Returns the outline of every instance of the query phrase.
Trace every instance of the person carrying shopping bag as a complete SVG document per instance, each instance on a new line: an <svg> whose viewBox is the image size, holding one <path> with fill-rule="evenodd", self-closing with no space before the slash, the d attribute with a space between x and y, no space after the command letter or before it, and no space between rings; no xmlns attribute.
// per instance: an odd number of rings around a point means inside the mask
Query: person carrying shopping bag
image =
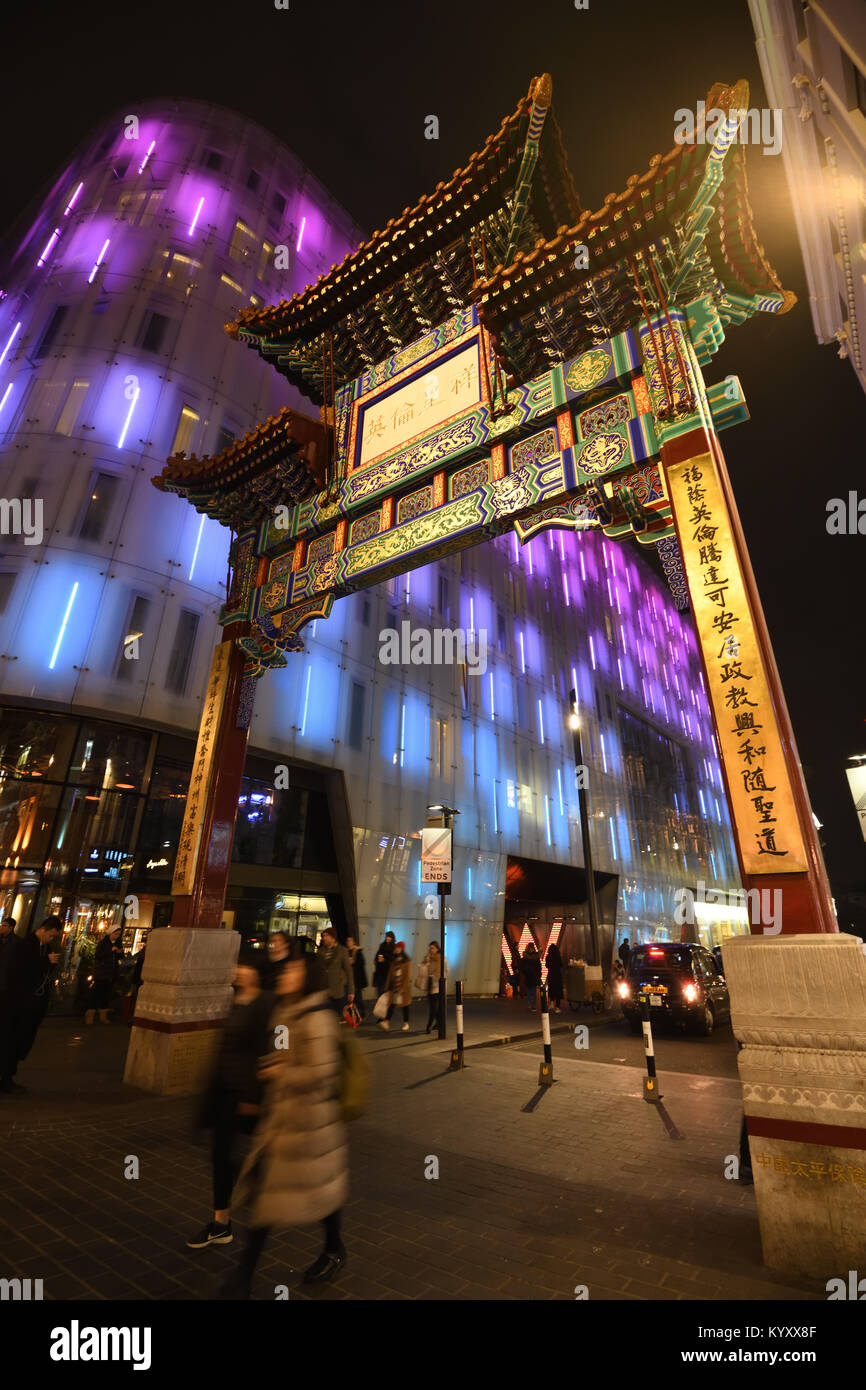
<svg viewBox="0 0 866 1390"><path fill-rule="evenodd" d="M411 961L406 952L404 942L397 942L386 981L386 992L391 995L385 1018L380 1020L379 1026L387 1032L390 1028L390 1019L395 1007L400 1006L403 1012L402 1031L409 1031L409 1015L412 998L412 984Z"/></svg>

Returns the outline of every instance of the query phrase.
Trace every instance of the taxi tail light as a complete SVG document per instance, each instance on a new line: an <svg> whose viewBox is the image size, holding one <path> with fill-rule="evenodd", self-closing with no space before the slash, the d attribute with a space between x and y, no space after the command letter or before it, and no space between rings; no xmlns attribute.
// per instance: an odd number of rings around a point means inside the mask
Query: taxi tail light
<svg viewBox="0 0 866 1390"><path fill-rule="evenodd" d="M699 992L695 983L689 982L684 987L684 993L685 999L689 1002L695 1002L699 996Z"/></svg>

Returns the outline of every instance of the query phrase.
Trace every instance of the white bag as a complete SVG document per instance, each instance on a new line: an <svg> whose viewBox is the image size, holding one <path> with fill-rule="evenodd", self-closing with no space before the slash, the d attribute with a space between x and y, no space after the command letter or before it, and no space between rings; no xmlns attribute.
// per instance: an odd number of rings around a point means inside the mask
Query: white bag
<svg viewBox="0 0 866 1390"><path fill-rule="evenodd" d="M423 962L419 964L415 980L415 985L417 989L423 992L427 989L429 974L427 965Z"/></svg>
<svg viewBox="0 0 866 1390"><path fill-rule="evenodd" d="M373 1009L373 1016L380 1020L385 1019L391 1004L391 991L386 991L377 999Z"/></svg>

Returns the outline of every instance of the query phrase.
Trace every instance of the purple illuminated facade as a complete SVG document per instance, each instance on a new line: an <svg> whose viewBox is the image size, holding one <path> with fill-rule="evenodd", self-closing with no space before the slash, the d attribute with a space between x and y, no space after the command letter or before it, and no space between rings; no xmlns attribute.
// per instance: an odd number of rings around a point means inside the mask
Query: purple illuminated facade
<svg viewBox="0 0 866 1390"><path fill-rule="evenodd" d="M244 306L292 297L354 248L363 234L314 176L272 135L229 110L194 102L141 104L106 121L59 173L34 220L6 248L0 303L0 495L10 503L0 540L0 700L13 707L109 717L135 728L196 730L227 576L228 533L172 496L158 493L150 482L172 452L211 454L288 404L309 406L271 369L230 343L222 329ZM132 798L144 791L148 757L104 757L92 797L49 786L65 754L41 769L46 791L36 801L12 774L36 774L37 756L23 714L4 721L0 823L3 853L3 903L20 918L53 904L77 914L82 894L51 894L41 869L50 860L57 883L91 872L89 844L96 849L95 913L114 886L104 873L108 848L126 865L142 807L126 807L118 788ZM72 741L94 748L78 781L86 781L100 742L81 725ZM72 857L65 857L77 821L82 834Z"/></svg>

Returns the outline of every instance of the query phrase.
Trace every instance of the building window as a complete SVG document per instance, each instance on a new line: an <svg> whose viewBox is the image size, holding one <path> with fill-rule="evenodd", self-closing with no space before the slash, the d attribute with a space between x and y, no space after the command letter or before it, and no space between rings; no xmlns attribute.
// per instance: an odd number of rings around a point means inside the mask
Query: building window
<svg viewBox="0 0 866 1390"><path fill-rule="evenodd" d="M236 261L244 261L249 257L256 245L256 238L253 229L239 218L236 222L229 248L229 256Z"/></svg>
<svg viewBox="0 0 866 1390"><path fill-rule="evenodd" d="M856 64L850 59L846 53L841 52L841 56L847 105L849 111L858 110L866 117L866 77Z"/></svg>
<svg viewBox="0 0 866 1390"><path fill-rule="evenodd" d="M229 429L223 424L218 430L215 449L215 453L219 453L228 448L236 440L236 434Z"/></svg>
<svg viewBox="0 0 866 1390"><path fill-rule="evenodd" d="M258 308L262 307L264 301L261 297L255 294L251 294L249 297L249 303L251 307Z"/></svg>
<svg viewBox="0 0 866 1390"><path fill-rule="evenodd" d="M353 681L352 683L347 740L350 747L361 751L363 740L364 708L365 704L365 689L363 685Z"/></svg>
<svg viewBox="0 0 866 1390"><path fill-rule="evenodd" d="M205 149L202 156L201 162L204 167L217 172L223 169L225 162L225 156L222 154L212 149Z"/></svg>
<svg viewBox="0 0 866 1390"><path fill-rule="evenodd" d="M33 355L37 360L45 357L55 342L69 309L69 305L57 305L38 345Z"/></svg>
<svg viewBox="0 0 866 1390"><path fill-rule="evenodd" d="M181 411L171 452L172 455L180 453L188 454L194 441L200 417L196 411L187 405L184 405Z"/></svg>
<svg viewBox="0 0 866 1390"><path fill-rule="evenodd" d="M185 292L188 296L193 286L193 277L200 265L199 261L187 255L172 249L163 253L165 260L164 278L179 283L186 280Z"/></svg>
<svg viewBox="0 0 866 1390"><path fill-rule="evenodd" d="M807 33L805 15L805 5L804 0L792 0L793 15L797 36L797 44L806 42L808 37Z"/></svg>
<svg viewBox="0 0 866 1390"><path fill-rule="evenodd" d="M151 311L145 316L139 337L138 344L142 349L158 354L162 349L168 327L171 321L168 317L155 311Z"/></svg>
<svg viewBox="0 0 866 1390"><path fill-rule="evenodd" d="M124 177L129 167L130 159L127 157L115 161L112 167L112 174L115 179L120 180Z"/></svg>
<svg viewBox="0 0 866 1390"><path fill-rule="evenodd" d="M181 610L166 674L166 689L178 697L185 694L194 651L199 622L199 615L189 610Z"/></svg>
<svg viewBox="0 0 866 1390"><path fill-rule="evenodd" d="M260 185L261 177L259 173L252 168L249 172L247 180L247 187L252 191L257 191Z"/></svg>
<svg viewBox="0 0 866 1390"><path fill-rule="evenodd" d="M68 437L72 435L76 427L90 382L82 379L76 379L70 390L56 426L56 432Z"/></svg>
<svg viewBox="0 0 866 1390"><path fill-rule="evenodd" d="M17 576L15 572L8 571L0 572L0 615L4 614L7 609L15 582Z"/></svg>
<svg viewBox="0 0 866 1390"><path fill-rule="evenodd" d="M104 534L119 487L119 480L115 475L98 472L79 532L79 537L84 540L99 541Z"/></svg>
<svg viewBox="0 0 866 1390"><path fill-rule="evenodd" d="M94 302L91 312L96 315L104 315L108 308L109 301L106 299L101 299Z"/></svg>
<svg viewBox="0 0 866 1390"><path fill-rule="evenodd" d="M134 598L129 618L122 635L121 648L116 674L118 681L130 683L139 668L137 664L140 659L140 643L145 633L150 605L150 598L139 595Z"/></svg>
<svg viewBox="0 0 866 1390"><path fill-rule="evenodd" d="M448 776L448 720L440 717L434 720L431 726L431 758L434 774L442 779Z"/></svg>
<svg viewBox="0 0 866 1390"><path fill-rule="evenodd" d="M144 227L151 225L160 213L163 196L163 190L151 190L144 198L139 226Z"/></svg>
<svg viewBox="0 0 866 1390"><path fill-rule="evenodd" d="M245 292L242 286L226 274L222 274L220 278L222 284L226 285L232 292L243 296Z"/></svg>
<svg viewBox="0 0 866 1390"><path fill-rule="evenodd" d="M268 272L272 267L272 260L275 248L273 243L265 239L262 244L257 275L260 280L264 280Z"/></svg>
<svg viewBox="0 0 866 1390"><path fill-rule="evenodd" d="M438 606L440 614L447 619L450 617L448 578L441 574L438 577Z"/></svg>
<svg viewBox="0 0 866 1390"><path fill-rule="evenodd" d="M272 206L275 212L280 216L284 214L286 209L287 203L285 196L278 192L274 192L272 199Z"/></svg>
<svg viewBox="0 0 866 1390"><path fill-rule="evenodd" d="M52 431L66 387L66 381L38 381L28 403L28 423L38 424L41 432Z"/></svg>

